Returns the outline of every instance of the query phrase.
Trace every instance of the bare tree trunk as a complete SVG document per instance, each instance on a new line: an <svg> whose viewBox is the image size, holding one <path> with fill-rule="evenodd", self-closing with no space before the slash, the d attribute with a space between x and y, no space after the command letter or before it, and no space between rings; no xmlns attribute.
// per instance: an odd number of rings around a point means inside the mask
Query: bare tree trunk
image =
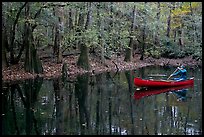
<svg viewBox="0 0 204 137"><path fill-rule="evenodd" d="M160 48L159 35L159 26L157 23L156 28L156 33L155 38L155 42L154 42L157 47L157 44ZM157 15L157 22L160 22L160 13L161 11L160 6L160 2L158 2L158 7L157 5L158 10Z"/></svg>
<svg viewBox="0 0 204 137"><path fill-rule="evenodd" d="M193 40L193 42L197 43L196 32L196 28L195 24L194 26L195 22L196 21L192 20L193 24L192 23L192 27L194 31L192 34ZM193 18L193 12L192 3L190 1L190 5L191 15Z"/></svg>
<svg viewBox="0 0 204 137"><path fill-rule="evenodd" d="M104 49L106 49L107 56L108 54L110 59L111 57L112 56L110 52L111 50L111 44L113 44L113 40L112 42L113 38L113 32L112 34L113 26L113 2L110 2L110 12L109 10L110 14L109 12L110 18L110 20L108 28L109 36L107 44L108 46Z"/></svg>
<svg viewBox="0 0 204 137"><path fill-rule="evenodd" d="M140 60L143 60L144 59L144 55L145 43L145 35L146 37L145 31L146 27L144 25L143 29L142 38L143 41L142 46L142 50Z"/></svg>
<svg viewBox="0 0 204 137"><path fill-rule="evenodd" d="M6 47L8 47L8 41L7 34L5 29L6 29L4 26L4 21L2 18L2 27L3 25L2 30L2 68L8 67L8 63L6 53Z"/></svg>
<svg viewBox="0 0 204 137"><path fill-rule="evenodd" d="M6 54L6 47L5 49L6 39L5 41L6 37L4 35L6 34L2 33L2 68L4 68L8 66L8 64Z"/></svg>
<svg viewBox="0 0 204 137"><path fill-rule="evenodd" d="M177 30L175 28L174 33L174 42L178 41L176 40L177 36L176 38L177 34Z"/></svg>
<svg viewBox="0 0 204 137"><path fill-rule="evenodd" d="M169 43L170 38L171 24L171 5L170 7L170 11L167 21L167 36L166 34L167 38L167 46L169 46L170 42ZM171 4L171 3L170 2L170 4Z"/></svg>
<svg viewBox="0 0 204 137"><path fill-rule="evenodd" d="M30 42L30 35L31 31L28 29L30 29L30 25L28 21L26 22L25 23L25 33L24 31L25 37L24 43L26 46L25 61L25 71L32 73L34 72L33 68L32 70L33 66L31 54L31 50L32 44ZM26 20L29 20L30 13L29 15L30 8L30 4L29 2L26 6L25 11L25 16Z"/></svg>
<svg viewBox="0 0 204 137"><path fill-rule="evenodd" d="M183 48L184 43L183 38L183 19L181 18L180 17L181 21L181 25L178 30L179 41L178 46L179 44L180 48ZM180 7L182 10L182 5ZM182 2L182 4L183 4L183 3ZM174 8L173 7L173 9L174 9Z"/></svg>
<svg viewBox="0 0 204 137"><path fill-rule="evenodd" d="M135 28L136 24L135 26L136 22L136 7L134 4L133 13L133 17L131 29L131 31L130 35L131 33L129 46L130 47L126 48L126 53L124 61L126 61L127 62L132 60L132 56L133 44L133 37Z"/></svg>
<svg viewBox="0 0 204 137"><path fill-rule="evenodd" d="M69 30L71 31L73 28L73 24L72 13L72 9L70 7L69 12Z"/></svg>
<svg viewBox="0 0 204 137"><path fill-rule="evenodd" d="M25 60L25 62L24 67L26 72L35 73L42 73L43 71L42 63L41 62L38 56L37 55L37 50L33 42L33 36L32 27L30 23L29 24L30 14L30 3L27 3L25 10L25 16L27 21L25 23L25 32L24 32L25 34L24 43L26 47Z"/></svg>
<svg viewBox="0 0 204 137"><path fill-rule="evenodd" d="M77 62L77 66L78 66L86 70L89 70L90 68L89 60L88 55L89 52L87 51L89 50L87 46L82 42L84 40L82 39L79 44L81 45L79 45L80 47L80 53L81 51L79 58ZM88 12L86 25L85 28L87 30L90 28L92 20L92 10L91 3L89 3L89 8ZM79 22L81 27L83 27L83 23L82 21L84 20L81 20L83 16L83 15L80 14L79 18L80 22Z"/></svg>
<svg viewBox="0 0 204 137"><path fill-rule="evenodd" d="M174 34L173 39L176 44L177 38L177 29L176 27L173 31L173 36ZM174 10L176 6L176 4L175 2L172 10ZM172 20L176 20L175 19L173 19L177 17L173 17Z"/></svg>
<svg viewBox="0 0 204 137"><path fill-rule="evenodd" d="M142 50L140 60L143 60L144 56L145 43L146 31L146 19L144 17L144 21L143 32L142 37L143 41ZM148 2L145 2L145 8L147 3Z"/></svg>
<svg viewBox="0 0 204 137"><path fill-rule="evenodd" d="M20 16L20 14L24 7L26 7L26 4L29 2L25 2L19 9L17 14L13 25L12 28L11 33L12 31L11 35L11 39L10 42L11 40L10 45L10 63L12 64L16 64L15 60L14 51L14 46L15 34L16 30L15 32L16 28L16 26L18 22L18 20Z"/></svg>
<svg viewBox="0 0 204 137"><path fill-rule="evenodd" d="M179 37L179 44L181 48L182 48L184 44L183 37L183 32L182 28L183 24L181 27L180 26L178 31Z"/></svg>
<svg viewBox="0 0 204 137"><path fill-rule="evenodd" d="M62 10L65 10L61 8L63 7L56 7L59 8L54 10L56 11L54 11L57 17L58 17L58 21L55 25L55 33L54 48L54 54L56 58L57 56L57 63L62 63L62 56L61 47L63 38L64 28L64 18L63 20L64 15L64 11Z"/></svg>
<svg viewBox="0 0 204 137"><path fill-rule="evenodd" d="M101 7L100 1L97 6L97 10L98 22L99 31L100 33L98 37L99 37L99 44L101 45L100 48L101 52L100 53L100 60L103 65L105 63L104 52L105 52L104 45L104 39L103 41L104 35L104 31L103 33L104 29L104 24L103 23L104 21L100 15L100 5Z"/></svg>
<svg viewBox="0 0 204 137"><path fill-rule="evenodd" d="M190 3L191 16L193 16L193 14L192 3L190 1L189 5ZM191 34L193 35L192 38L194 39L192 39L194 43L195 41L195 33ZM194 25L192 23L192 27L194 30ZM195 22L193 21L192 19L193 23Z"/></svg>

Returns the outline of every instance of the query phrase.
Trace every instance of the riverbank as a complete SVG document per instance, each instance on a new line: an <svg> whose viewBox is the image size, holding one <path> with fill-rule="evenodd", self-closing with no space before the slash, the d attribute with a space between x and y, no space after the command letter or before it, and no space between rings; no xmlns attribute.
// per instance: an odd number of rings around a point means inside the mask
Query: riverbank
<svg viewBox="0 0 204 137"><path fill-rule="evenodd" d="M11 66L5 69L2 69L2 80L6 82L11 81L16 81L34 78L38 76L43 78L45 79L49 79L56 78L61 76L62 67L64 62L65 63L67 64L67 73L69 78L70 76L70 79L74 78L78 75L84 74L85 73L89 73L92 75L110 71L120 71L137 69L143 67L154 65L161 66L173 66L177 67L180 63L193 68L196 67L202 67L202 61L197 61L191 57L187 57L180 59L170 59L164 58L156 59L149 57L145 57L142 61L139 59L141 55L135 55L135 56L131 62L123 62L124 58L123 56L119 57L114 57L113 56L111 60L106 60L104 65L100 64L98 60L94 57L90 57L89 59L91 68L89 71L84 70L78 67L77 67L76 63L78 58L78 56L70 56L63 58L63 63L61 63L62 64L57 64L48 60L47 61L43 60L42 62L44 71L43 74L35 74L29 73L24 71L23 67L23 63L20 63L16 65Z"/></svg>

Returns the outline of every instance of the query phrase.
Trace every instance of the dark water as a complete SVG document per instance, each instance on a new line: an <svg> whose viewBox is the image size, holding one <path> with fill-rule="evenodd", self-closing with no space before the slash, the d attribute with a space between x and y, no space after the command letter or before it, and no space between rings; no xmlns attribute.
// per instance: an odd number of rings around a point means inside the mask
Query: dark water
<svg viewBox="0 0 204 137"><path fill-rule="evenodd" d="M133 83L133 78L137 76L144 78L150 78L147 76L154 74L162 74L167 76L153 77L155 79L166 78L173 72L175 68L148 67L137 70L122 72L116 74L113 72L100 74L95 76L90 76L86 74L82 76L78 76L76 80L70 81L68 78L66 82L60 78L52 80L44 80L40 78L33 80L29 80L23 81L17 84L3 83L2 104L2 135L15 135L19 134L28 135L84 135L156 135L198 135L202 134L202 70L198 68L196 69L192 69L188 68L188 77L195 77L195 82L193 87L184 88L184 91L167 91L159 94L143 96L139 98L134 97L138 92L136 87Z"/></svg>

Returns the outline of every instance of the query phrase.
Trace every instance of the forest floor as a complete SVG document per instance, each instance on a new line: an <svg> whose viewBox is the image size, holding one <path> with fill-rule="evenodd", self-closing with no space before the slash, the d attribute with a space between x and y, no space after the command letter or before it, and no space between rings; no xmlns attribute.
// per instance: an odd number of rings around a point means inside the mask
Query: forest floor
<svg viewBox="0 0 204 137"><path fill-rule="evenodd" d="M110 71L116 71L131 70L153 65L162 66L173 66L177 67L180 64L184 64L184 66L189 66L193 68L198 67L198 66L202 67L202 61L197 61L191 57L187 57L180 59L169 59L165 58L155 59L150 57L146 57L145 56L143 60L140 60L140 55L136 54L131 62L125 62L123 56L118 57L114 57L113 56L111 60L105 60L105 65L99 64L100 60L98 60L94 57L90 56L89 58L91 69L88 71L82 69L78 67L77 67L76 63L79 56L68 56L63 58L63 63L58 64L48 60L42 60L43 67L44 71L43 74L35 74L29 73L24 71L23 67L23 63L19 63L19 64L8 67L9 68L2 69L2 80L6 82L13 81L17 81L21 80L34 78L38 76L43 78L46 79L50 79L60 77L62 73L61 74L63 64L64 63L68 64L67 65L67 71L68 77L72 78L76 78L76 76L82 74L86 73L90 73L92 75Z"/></svg>

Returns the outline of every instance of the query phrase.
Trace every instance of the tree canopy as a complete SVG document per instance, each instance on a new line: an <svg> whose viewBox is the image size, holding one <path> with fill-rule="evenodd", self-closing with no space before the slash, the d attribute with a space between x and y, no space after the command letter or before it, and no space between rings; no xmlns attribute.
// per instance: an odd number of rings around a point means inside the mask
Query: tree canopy
<svg viewBox="0 0 204 137"><path fill-rule="evenodd" d="M6 2L2 2L2 57L3 67L6 66L17 63L22 60L26 61L27 57L35 64L24 64L33 67L41 67L39 56L42 56L45 48L47 53L51 54L54 60L56 57L56 62L62 62L62 54L79 50L81 55L80 60L78 64L82 66L87 64L89 54L93 53L99 57L103 57L110 58L114 55L130 55L132 57L135 52L145 56L151 56L157 58L163 57L172 58L181 58L187 56L192 56L198 59L202 59L202 2L90 2ZM32 71L39 72L43 70L31 70ZM87 53L83 53L85 49ZM87 65L85 69L89 68Z"/></svg>

